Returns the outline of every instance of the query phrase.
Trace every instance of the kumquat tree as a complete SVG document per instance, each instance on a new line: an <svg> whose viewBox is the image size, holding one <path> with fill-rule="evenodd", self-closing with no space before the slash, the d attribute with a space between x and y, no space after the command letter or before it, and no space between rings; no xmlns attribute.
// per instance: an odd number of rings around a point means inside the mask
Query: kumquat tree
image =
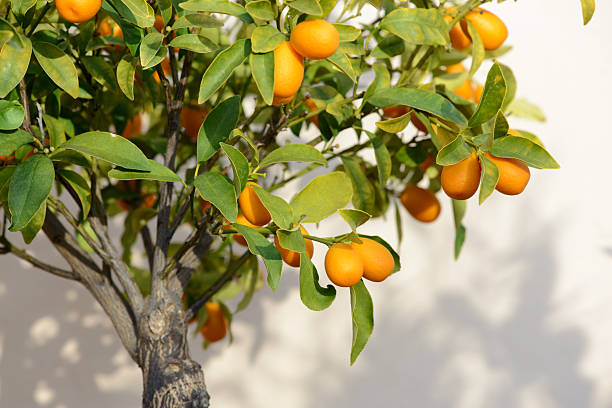
<svg viewBox="0 0 612 408"><path fill-rule="evenodd" d="M529 182L531 169L552 169L560 167L539 138L528 131L512 129L512 117L539 118L538 108L517 96L517 84L511 68L500 61L508 50L506 24L482 6L489 0L282 0L0 0L0 199L3 211L0 248L53 275L82 284L108 315L125 349L143 372L143 407L208 407L210 399L201 365L191 359L187 343L188 324L196 324L206 344L226 338L233 315L246 308L263 284L276 291L283 271L299 267L299 295L306 308L321 312L333 303L337 290L349 289L353 331L348 362L355 362L373 330L373 304L367 285L393 284L389 276L400 269L400 255L382 237L359 234L360 225L391 212L400 218L405 211L424 224L440 217L440 200L451 200L456 236L448 249L458 256L467 234L462 221L468 201L477 193L480 205L496 190L504 195L519 195ZM37 235L44 236L66 261L66 266L54 266L32 255L27 247ZM347 225L334 236L313 236L308 231L338 212ZM302 188L290 197L281 197L277 189L295 181ZM595 9L594 0L581 0L585 25ZM481 85L473 78L485 60L491 67ZM324 266L312 264L314 251L326 251ZM149 267L136 266L134 251L142 252ZM108 221L114 217L124 220L122 232ZM302 142L280 143L280 133Z"/></svg>

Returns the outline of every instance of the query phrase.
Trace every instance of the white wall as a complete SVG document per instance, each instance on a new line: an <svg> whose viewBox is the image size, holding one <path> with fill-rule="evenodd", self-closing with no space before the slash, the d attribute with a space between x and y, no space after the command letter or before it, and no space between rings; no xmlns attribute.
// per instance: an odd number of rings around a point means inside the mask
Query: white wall
<svg viewBox="0 0 612 408"><path fill-rule="evenodd" d="M375 332L353 368L348 363L351 330L348 291L342 289L330 310L311 312L299 302L296 271L286 270L277 293L264 289L255 296L251 308L236 317L234 345L216 344L204 353L196 336L192 345L196 357L204 366L213 406L226 408L415 406L420 407L527 407L612 407L612 330L609 323L612 312L612 223L610 219L609 162L605 153L612 148L609 129L612 49L611 2L599 0L592 24L582 27L578 0L555 2L533 1L508 2L489 7L507 22L510 32L508 42L516 48L501 60L513 68L519 83L518 93L543 107L549 119L547 124L512 121L512 127L530 129L540 136L562 165L560 171L534 171L525 193L515 198L495 194L481 208L472 202L467 214L468 238L459 262L452 261L452 212L446 202L439 222L425 226L404 216L403 269L383 284L368 284L375 305ZM129 361L100 309L93 306L87 293L75 284L47 276L5 256L0 281L0 407L83 407L134 407L139 405L141 386L139 371ZM391 216L388 225L382 222L369 223L364 232L379 233L396 242ZM320 232L333 232L345 227L338 220L322 225ZM35 253L45 257L53 256L40 239ZM315 248L315 264L322 265L323 247Z"/></svg>

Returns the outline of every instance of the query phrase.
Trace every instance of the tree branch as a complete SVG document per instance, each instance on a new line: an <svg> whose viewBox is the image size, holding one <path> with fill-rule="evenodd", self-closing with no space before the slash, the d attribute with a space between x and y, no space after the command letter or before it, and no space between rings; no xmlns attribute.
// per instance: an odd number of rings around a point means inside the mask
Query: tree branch
<svg viewBox="0 0 612 408"><path fill-rule="evenodd" d="M52 274L66 279L75 280L80 280L78 276L71 271L56 267L46 263L31 255L26 251L16 247L5 237L0 237L0 241L4 247L2 249L3 252L9 253L9 252L37 268Z"/></svg>

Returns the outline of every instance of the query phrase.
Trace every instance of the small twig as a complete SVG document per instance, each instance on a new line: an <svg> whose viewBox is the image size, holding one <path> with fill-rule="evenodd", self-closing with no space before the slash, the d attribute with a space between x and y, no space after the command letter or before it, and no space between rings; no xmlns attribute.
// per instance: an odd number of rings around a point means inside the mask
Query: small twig
<svg viewBox="0 0 612 408"><path fill-rule="evenodd" d="M201 307L230 280L234 277L237 272L247 259L249 259L251 255L249 251L247 251L231 265L228 268L224 274L207 289L200 299L193 304L186 313L186 321L188 321L196 315Z"/></svg>
<svg viewBox="0 0 612 408"><path fill-rule="evenodd" d="M140 231L140 233L147 256L150 270L153 268L153 262L154 246L152 241L151 234L149 227L146 224Z"/></svg>
<svg viewBox="0 0 612 408"><path fill-rule="evenodd" d="M78 276L71 271L53 266L42 261L25 251L16 247L5 237L0 237L0 241L4 246L1 250L9 252L36 267L52 274L63 278L73 280L80 280Z"/></svg>

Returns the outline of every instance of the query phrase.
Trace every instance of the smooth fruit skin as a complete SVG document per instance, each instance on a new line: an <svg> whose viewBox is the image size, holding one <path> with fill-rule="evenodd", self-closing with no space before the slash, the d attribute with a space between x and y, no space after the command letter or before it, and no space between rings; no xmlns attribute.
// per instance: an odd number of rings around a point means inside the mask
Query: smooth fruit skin
<svg viewBox="0 0 612 408"><path fill-rule="evenodd" d="M121 135L125 138L130 139L136 134L140 133L142 129L142 121L140 115L135 115L132 119L128 120L123 131Z"/></svg>
<svg viewBox="0 0 612 408"><path fill-rule="evenodd" d="M389 250L379 243L371 239L361 237L362 243L361 245L352 241L351 246L360 256L363 264L363 277L374 282L380 282L386 279L394 269L395 265L393 257Z"/></svg>
<svg viewBox="0 0 612 408"><path fill-rule="evenodd" d="M508 35L508 31L506 26L501 19L494 14L483 9L479 8L470 12L466 15L465 19L470 21L478 33L483 43L485 50L495 50L501 46L506 40ZM469 37L468 29L466 21L461 21L461 27L465 35Z"/></svg>
<svg viewBox="0 0 612 408"><path fill-rule="evenodd" d="M474 101L477 105L479 103L482 97L483 89L484 91L484 86L480 84L474 88L473 95Z"/></svg>
<svg viewBox="0 0 612 408"><path fill-rule="evenodd" d="M428 130L424 123L420 120L418 118L414 112L412 112L411 115L411 121L416 128L420 131L426 133L428 133Z"/></svg>
<svg viewBox="0 0 612 408"><path fill-rule="evenodd" d="M252 182L248 182L245 188L241 193L238 199L241 210L248 221L257 226L262 226L268 224L271 218L270 214L257 195L253 187L254 186L261 187L256 183Z"/></svg>
<svg viewBox="0 0 612 408"><path fill-rule="evenodd" d="M161 65L164 76L166 76L171 72L171 68L169 58L167 57L162 60ZM161 83L157 70L153 73L153 77L155 81L159 84Z"/></svg>
<svg viewBox="0 0 612 408"><path fill-rule="evenodd" d="M473 90L472 85L470 80L466 80L461 86L453 91L457 95L467 100L471 100L473 97ZM446 71L451 74L458 73L466 72L468 70L461 64L456 64L447 66Z"/></svg>
<svg viewBox="0 0 612 408"><path fill-rule="evenodd" d="M197 141L199 130L208 112L204 109L195 107L187 106L187 105L183 107L181 114L181 123L184 129L186 134L192 142Z"/></svg>
<svg viewBox="0 0 612 408"><path fill-rule="evenodd" d="M247 226L253 228L259 227L253 224L248 221L243 214L238 214L236 221L236 223ZM238 234L233 234L233 238L235 242L245 247L248 247L248 243L242 235ZM221 228L222 230L233 229L233 226L230 224L224 224Z"/></svg>
<svg viewBox="0 0 612 408"><path fill-rule="evenodd" d="M286 98L295 95L299 89L303 80L304 70L304 64L303 57L295 51L289 42L285 41L278 46L274 51L275 68L274 69L274 96L281 98Z"/></svg>
<svg viewBox="0 0 612 408"><path fill-rule="evenodd" d="M96 32L98 35L103 36L109 36L112 34L112 30L109 21L109 19L103 19L100 23Z"/></svg>
<svg viewBox="0 0 612 408"><path fill-rule="evenodd" d="M391 118L397 118L402 116L406 114L410 111L410 108L406 106L400 105L397 105L393 106L388 106L390 107L383 108L383 112L384 116Z"/></svg>
<svg viewBox="0 0 612 408"><path fill-rule="evenodd" d="M416 220L426 223L435 221L438 217L441 211L440 203L434 193L430 191L414 185L407 185L400 196L400 201L412 217L413 216Z"/></svg>
<svg viewBox="0 0 612 408"><path fill-rule="evenodd" d="M303 57L315 60L324 59L332 55L337 49L339 45L339 34L336 28L330 23L321 19L314 19L301 22L294 29L291 34L290 41L294 49Z"/></svg>
<svg viewBox="0 0 612 408"><path fill-rule="evenodd" d="M284 262L290 266L295 267L300 267L300 253L298 252L286 249L280 246L280 243L277 236L275 234L274 239L274 243L276 247L279 251ZM306 253L310 259L312 257L314 252L314 248L312 240L305 239ZM308 235L308 231L302 226L299 227L303 235Z"/></svg>
<svg viewBox="0 0 612 408"><path fill-rule="evenodd" d="M499 173L499 179L496 186L496 190L503 194L510 195L517 195L523 192L530 178L530 170L522 161L511 158L501 158L494 156L487 152L484 156L491 161L497 166Z"/></svg>
<svg viewBox="0 0 612 408"><path fill-rule="evenodd" d="M354 285L359 282L363 275L363 261L359 255L350 245L343 243L336 243L328 251L325 258L325 267L327 275L331 282L338 286L345 287L349 287Z"/></svg>
<svg viewBox="0 0 612 408"><path fill-rule="evenodd" d="M467 36L466 36L461 27L459 23L457 23L450 29L449 34L452 46L456 49L461 50L465 49L471 45L471 39ZM453 17L448 15L443 17L449 25L453 19Z"/></svg>
<svg viewBox="0 0 612 408"><path fill-rule="evenodd" d="M200 330L200 332L206 341L210 343L218 341L224 338L227 332L227 321L218 303L212 302L206 302L205 306L207 313L207 317L206 321Z"/></svg>
<svg viewBox="0 0 612 408"><path fill-rule="evenodd" d="M443 166L441 174L441 181L442 187L447 195L452 198L458 200L464 200L470 198L477 190L480 182L481 170L479 161L475 152L472 152L472 155L458 163L448 166Z"/></svg>
<svg viewBox="0 0 612 408"><path fill-rule="evenodd" d="M274 95L272 105L275 106L279 106L284 105L290 102L294 99L296 95L294 94L287 97L280 97L276 95Z"/></svg>
<svg viewBox="0 0 612 408"><path fill-rule="evenodd" d="M70 22L75 23L81 23L89 20L97 14L102 4L102 0L56 0L56 8L61 17Z"/></svg>

